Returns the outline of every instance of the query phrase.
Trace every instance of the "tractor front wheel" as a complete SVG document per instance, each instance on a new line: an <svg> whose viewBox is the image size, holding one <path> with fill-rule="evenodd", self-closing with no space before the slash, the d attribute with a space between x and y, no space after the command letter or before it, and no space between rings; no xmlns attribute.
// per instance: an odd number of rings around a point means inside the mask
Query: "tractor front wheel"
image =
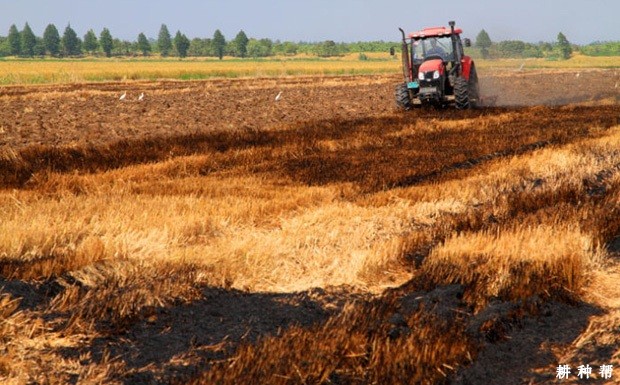
<svg viewBox="0 0 620 385"><path fill-rule="evenodd" d="M398 107L404 110L410 110L413 108L413 104L411 98L409 90L405 83L397 84L395 91L395 95L396 103Z"/></svg>

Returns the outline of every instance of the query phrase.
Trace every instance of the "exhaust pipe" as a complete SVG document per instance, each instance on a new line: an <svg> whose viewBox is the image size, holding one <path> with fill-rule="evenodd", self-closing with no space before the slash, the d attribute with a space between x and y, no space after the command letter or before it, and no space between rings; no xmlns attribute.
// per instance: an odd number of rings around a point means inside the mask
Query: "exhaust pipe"
<svg viewBox="0 0 620 385"><path fill-rule="evenodd" d="M457 75L461 76L461 66L462 58L458 49L457 44L457 40L455 36L455 21L449 21L449 24L451 32L451 37L453 52L455 53L456 57L456 63L455 70L457 71Z"/></svg>
<svg viewBox="0 0 620 385"><path fill-rule="evenodd" d="M402 58L402 63L404 79L406 83L413 81L412 76L413 78L409 52L409 48L406 40L406 36L405 31L400 27L399 29L402 35L402 46L401 50Z"/></svg>

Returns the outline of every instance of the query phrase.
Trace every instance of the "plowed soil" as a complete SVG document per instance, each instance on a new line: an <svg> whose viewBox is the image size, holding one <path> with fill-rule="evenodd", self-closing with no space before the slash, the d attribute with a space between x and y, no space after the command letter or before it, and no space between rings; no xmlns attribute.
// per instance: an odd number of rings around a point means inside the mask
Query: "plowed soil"
<svg viewBox="0 0 620 385"><path fill-rule="evenodd" d="M308 77L272 79L226 80L202 82L173 82L123 83L14 87L0 88L0 148L18 149L36 144L50 146L79 146L162 136L170 136L217 130L266 129L285 129L292 124L309 121L337 119L362 120L394 115L393 87L401 78L394 76L356 76L350 77ZM482 95L495 106L562 105L572 103L604 102L617 105L619 94L620 70L593 70L576 72L504 72L493 75L481 75ZM455 116L455 111L427 112L424 117L441 119ZM276 103L275 96L282 91L281 100ZM127 95L123 101L118 99L125 91ZM142 101L137 100L141 93L146 94Z"/></svg>
<svg viewBox="0 0 620 385"><path fill-rule="evenodd" d="M306 186L322 186L344 183L354 186L356 202L372 205L374 193L421 184L438 183L475 172L479 165L548 147L573 143L620 124L620 71L614 70L480 73L485 106L476 110L422 109L406 112L395 109L393 91L399 76L308 77L180 82L175 81L0 87L0 189L37 189L39 172L92 173L195 154L214 154L198 171L199 176L224 171L226 175L263 174ZM249 293L223 288L207 288L190 304L152 309L116 336L113 332L79 347L54 353L64 358L101 363L109 353L127 369L111 380L127 383L166 383L198 378L203 369L226 361L240 344L255 343L267 335L276 335L293 324L305 330L341 312L346 301L370 302L380 297L346 287L313 289L299 293ZM477 361L450 379L458 383L484 383L503 373L502 383L522 383L514 372L499 373L491 364L522 364L520 375L532 383L553 382L553 372L534 372L557 364L545 344L567 347L587 327L589 318L602 310L586 304L573 311L569 304L550 302L540 312L546 317L530 318L507 325L496 341L491 338ZM15 298L21 298L20 311L42 311L69 283L55 277L45 281L13 279L14 262L0 260L0 287ZM440 288L422 293L419 287L409 293L407 284L386 294L386 298L415 301L427 295L441 310L461 301L459 287ZM382 325L399 324L387 315ZM230 157L232 150L255 149ZM256 156L262 161L252 164L248 156ZM482 318L469 320L471 324L491 320ZM559 325L564 331L549 336ZM497 319L507 316L499 308ZM496 219L488 217L483 227ZM67 313L52 316L71 318Z"/></svg>
<svg viewBox="0 0 620 385"><path fill-rule="evenodd" d="M117 83L21 87L17 86L0 88L0 161L5 169L0 176L0 184L11 186L24 184L33 172L43 169L63 171L74 169L99 170L194 153L205 146L221 150L232 136L245 136L236 146L271 145L287 136L290 143L309 132L312 140L335 140L329 126L345 127L346 135L356 135L361 129L374 135L379 126L381 134L400 131L404 125L415 124L422 129L414 133L407 144L390 143L349 150L346 155L330 152L307 154L298 161L287 162L285 171L297 179L310 179L310 184L371 178L365 185L371 190L383 185L390 186L403 185L435 176L443 169L479 161L484 157L512 154L563 139L550 132L555 129L576 128L586 122L612 121L620 98L618 70L594 70L577 72L506 72L482 77L481 88L488 107L473 111L423 109L407 115L397 113L394 108L393 89L399 78L395 76L317 77L179 82ZM384 180L372 170L382 173L382 165L392 164L395 160L377 156L376 152L409 152L411 147L436 143L432 129L435 121L449 120L462 121L470 118L480 127L496 126L502 128L496 131L482 130L486 140L499 141L496 154L478 153L471 141L458 156L439 161L440 168L418 169L412 176L407 168L401 168L400 177ZM534 105L562 106L568 102L582 107L553 109L519 108ZM473 134L471 130L455 130L450 143L464 141L463 135ZM427 152L416 152L416 156L438 157L445 153L438 148ZM140 154L128 154L139 143L150 149ZM541 133L541 137L531 138L531 129ZM321 126L318 136L313 124ZM320 174L317 180L307 172ZM281 92L280 101L274 99Z"/></svg>

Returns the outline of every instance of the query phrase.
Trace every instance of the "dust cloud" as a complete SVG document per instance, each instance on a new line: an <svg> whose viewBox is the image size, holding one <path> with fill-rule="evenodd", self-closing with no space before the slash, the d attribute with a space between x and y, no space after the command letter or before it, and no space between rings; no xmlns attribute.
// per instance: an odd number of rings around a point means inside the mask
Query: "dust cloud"
<svg viewBox="0 0 620 385"><path fill-rule="evenodd" d="M606 69L594 70L590 69L582 70L578 69L564 70L503 70L485 69L479 70L482 104L488 106L529 106L542 105L553 106L571 104L611 104L620 103L620 71Z"/></svg>

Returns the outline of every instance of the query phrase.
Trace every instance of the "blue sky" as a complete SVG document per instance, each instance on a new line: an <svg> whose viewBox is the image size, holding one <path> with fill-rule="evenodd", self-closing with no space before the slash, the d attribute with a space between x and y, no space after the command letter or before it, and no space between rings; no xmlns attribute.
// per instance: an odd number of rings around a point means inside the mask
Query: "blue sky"
<svg viewBox="0 0 620 385"><path fill-rule="evenodd" d="M11 24L16 24L20 30L27 21L39 37L47 24L54 23L61 32L69 22L81 37L91 27L98 33L105 27L110 29L114 37L134 41L141 31L155 39L162 23L166 24L173 35L178 29L189 37L211 37L215 29L220 29L229 40L242 29L251 37L298 41L320 41L328 39L338 41L399 40L399 25L408 31L428 26L445 25L453 18L465 31L465 35L473 38L484 27L494 41L516 39L532 42L554 40L560 30L573 42L583 44L599 40L620 40L620 0L591 0L587 1L567 0L442 0L395 0L389 1L361 0L194 0L114 0L98 1L76 0L0 0L0 35L6 36Z"/></svg>

